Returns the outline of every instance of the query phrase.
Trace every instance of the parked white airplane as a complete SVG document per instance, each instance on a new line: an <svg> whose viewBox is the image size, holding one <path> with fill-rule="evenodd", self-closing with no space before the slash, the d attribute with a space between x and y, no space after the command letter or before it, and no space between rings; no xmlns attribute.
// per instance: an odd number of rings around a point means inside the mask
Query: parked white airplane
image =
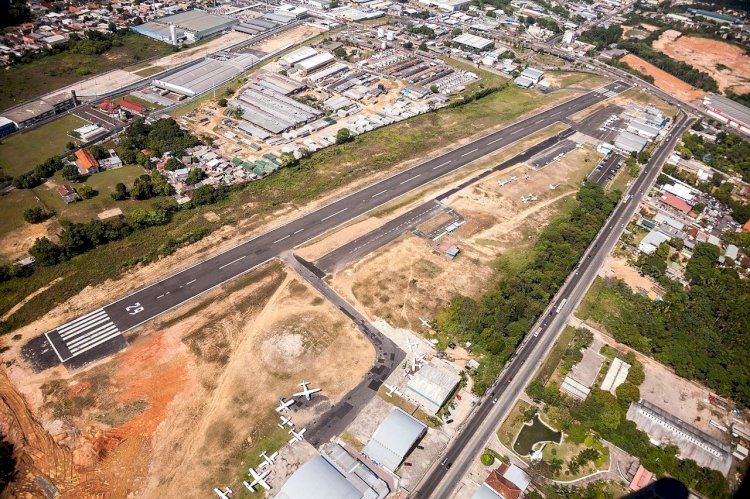
<svg viewBox="0 0 750 499"><path fill-rule="evenodd" d="M401 394L400 390L395 386L387 385L389 384L384 384L384 385L389 391L385 394L389 397L393 397L391 396L395 393L400 396Z"/></svg>
<svg viewBox="0 0 750 499"><path fill-rule="evenodd" d="M412 360L412 370L416 372L418 365L420 365L424 362L425 355L417 355L419 356L415 356Z"/></svg>
<svg viewBox="0 0 750 499"><path fill-rule="evenodd" d="M558 183L556 184L550 184L549 187L550 190L555 190L556 188L560 186L560 184Z"/></svg>
<svg viewBox="0 0 750 499"><path fill-rule="evenodd" d="M275 409L277 413L282 413L288 411L289 407L295 403L294 399L287 400L289 401L284 401L284 397L279 397L279 406Z"/></svg>
<svg viewBox="0 0 750 499"><path fill-rule="evenodd" d="M218 488L214 488L213 490L216 495L221 499L231 499L230 493L231 495L234 491L229 487L227 486L224 491Z"/></svg>
<svg viewBox="0 0 750 499"><path fill-rule="evenodd" d="M266 482L265 478L270 474L270 470L263 472L259 474L252 467L248 469L248 475L249 473L254 480L250 483L246 482L248 481L243 481L243 483L248 490L255 493L255 486L260 485L264 490L269 490L271 489L270 485Z"/></svg>
<svg viewBox="0 0 750 499"><path fill-rule="evenodd" d="M419 320L421 321L422 325L430 329L432 329L430 322L420 317Z"/></svg>
<svg viewBox="0 0 750 499"><path fill-rule="evenodd" d="M278 427L282 429L286 426L292 427L294 426L291 419L292 418L288 418L282 415L279 415L281 423L277 424Z"/></svg>
<svg viewBox="0 0 750 499"><path fill-rule="evenodd" d="M302 441L304 438L304 433L306 432L306 428L302 428L298 433L294 429L290 429L289 434L293 435L293 438L289 440L289 444L293 444L297 442Z"/></svg>
<svg viewBox="0 0 750 499"><path fill-rule="evenodd" d="M303 391L293 394L293 396L304 396L308 401L311 400L311 395L320 391L322 389L318 388L309 389L308 386L311 383L307 381L304 381L298 385L303 387Z"/></svg>
<svg viewBox="0 0 750 499"><path fill-rule="evenodd" d="M263 458L265 462L261 464L261 468L263 468L269 466L274 463L277 456L278 456L278 452L274 452L269 456L266 451L264 451L258 456Z"/></svg>

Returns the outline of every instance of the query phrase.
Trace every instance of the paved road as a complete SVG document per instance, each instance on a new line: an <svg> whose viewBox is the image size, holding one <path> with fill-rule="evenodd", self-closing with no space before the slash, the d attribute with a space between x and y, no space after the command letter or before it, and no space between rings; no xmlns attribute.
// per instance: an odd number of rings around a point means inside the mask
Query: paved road
<svg viewBox="0 0 750 499"><path fill-rule="evenodd" d="M22 350L25 358L37 370L46 369L62 362L67 368L76 368L107 355L124 346L123 333L214 288L303 243L321 235L383 204L452 172L465 165L542 129L555 122L627 90L631 85L617 81L539 113L472 142L359 190L319 209L141 289L125 297L31 340Z"/></svg>
<svg viewBox="0 0 750 499"><path fill-rule="evenodd" d="M288 252L281 256L283 260L328 300L352 320L373 345L376 351L375 362L360 383L335 405L311 423L306 434L307 441L317 447L343 432L354 419L359 411L371 399L393 371L405 359L405 352L373 326L368 320L324 282L320 279L324 274L311 264Z"/></svg>
<svg viewBox="0 0 750 499"><path fill-rule="evenodd" d="M582 258L581 262L562 287L539 320L511 359L510 363L493 385L487 396L439 461L420 484L414 496L421 498L448 498L491 437L514 404L554 344L573 311L593 281L604 260L614 247L625 226L637 210L643 195L653 184L664 162L673 149L676 142L693 121L681 114L671 132L659 146L641 175L637 178Z"/></svg>

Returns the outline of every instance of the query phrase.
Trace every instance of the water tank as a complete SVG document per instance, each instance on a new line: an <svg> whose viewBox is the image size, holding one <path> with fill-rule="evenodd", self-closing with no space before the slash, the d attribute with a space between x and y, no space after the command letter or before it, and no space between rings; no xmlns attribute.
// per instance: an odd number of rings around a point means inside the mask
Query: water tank
<svg viewBox="0 0 750 499"><path fill-rule="evenodd" d="M176 26L174 25L170 25L170 29L171 43L176 46L178 45L177 41Z"/></svg>

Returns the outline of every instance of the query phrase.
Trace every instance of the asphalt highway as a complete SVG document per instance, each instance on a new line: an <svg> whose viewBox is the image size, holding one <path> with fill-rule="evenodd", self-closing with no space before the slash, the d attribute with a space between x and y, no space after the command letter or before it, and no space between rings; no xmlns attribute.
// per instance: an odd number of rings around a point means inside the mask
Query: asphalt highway
<svg viewBox="0 0 750 499"><path fill-rule="evenodd" d="M589 288L604 260L614 247L626 225L635 213L643 196L653 184L668 156L672 151L677 140L693 121L681 113L672 130L658 147L641 174L630 187L603 228L599 232L576 268L570 275L544 313L519 347L474 414L463 427L457 437L419 485L413 497L447 499L451 496L473 461L477 458L488 440L513 406L554 344L576 306Z"/></svg>
<svg viewBox="0 0 750 499"><path fill-rule="evenodd" d="M270 260L367 212L552 124L630 88L630 84L619 80L534 115L451 151L370 185L303 216L134 292L125 297L31 340L21 351L35 369L44 369L62 363L69 368L76 368L111 353L114 346L121 348L124 343L123 333Z"/></svg>

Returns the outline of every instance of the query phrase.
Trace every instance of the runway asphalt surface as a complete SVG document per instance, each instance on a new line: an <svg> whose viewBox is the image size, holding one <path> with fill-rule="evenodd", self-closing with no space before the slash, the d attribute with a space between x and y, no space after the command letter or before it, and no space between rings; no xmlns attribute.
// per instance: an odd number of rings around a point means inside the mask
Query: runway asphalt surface
<svg viewBox="0 0 750 499"><path fill-rule="evenodd" d="M635 213L643 196L653 184L663 164L681 135L693 121L681 114L672 130L658 147L641 174L632 185L587 250L576 269L571 273L546 310L511 358L509 364L492 386L476 411L465 424L458 435L419 485L412 497L443 499L451 497L469 468L515 403L556 341L569 318L595 278L604 260L614 247L626 225Z"/></svg>
<svg viewBox="0 0 750 499"><path fill-rule="evenodd" d="M538 131L555 122L629 89L631 85L619 80L534 115L444 154L370 185L299 218L134 292L125 297L33 339L22 348L23 355L34 369L41 370L62 363L68 368L74 369L121 349L126 345L123 333L236 277L283 253L383 204L452 172L471 162Z"/></svg>

